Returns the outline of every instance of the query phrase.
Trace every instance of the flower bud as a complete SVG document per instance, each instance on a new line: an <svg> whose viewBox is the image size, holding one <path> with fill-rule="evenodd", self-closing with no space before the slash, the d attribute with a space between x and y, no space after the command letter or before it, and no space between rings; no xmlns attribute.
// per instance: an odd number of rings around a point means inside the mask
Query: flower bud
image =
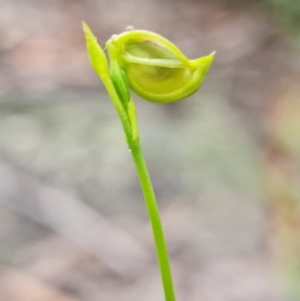
<svg viewBox="0 0 300 301"><path fill-rule="evenodd" d="M126 75L126 84L137 94L143 98L153 102L168 103L180 100L194 93L200 87L208 72L214 57L214 53L194 60L190 60L171 42L159 35L148 31L137 30L133 30L119 35L115 35L108 41L106 46L110 57L110 65L115 67L111 75L118 74L117 69L123 70ZM118 75L114 80L118 86L125 87L124 83L118 83Z"/></svg>

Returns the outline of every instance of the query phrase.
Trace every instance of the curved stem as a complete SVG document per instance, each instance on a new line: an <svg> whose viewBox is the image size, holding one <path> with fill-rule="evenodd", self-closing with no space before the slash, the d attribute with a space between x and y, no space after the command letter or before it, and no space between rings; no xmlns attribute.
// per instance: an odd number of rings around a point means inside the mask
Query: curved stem
<svg viewBox="0 0 300 301"><path fill-rule="evenodd" d="M145 160L142 151L139 141L137 141L130 146L129 144L137 171L140 183L145 200L153 232L158 260L162 279L165 297L165 301L176 301L172 277L171 270L167 248L166 242L164 236L162 225L154 191L151 180Z"/></svg>
<svg viewBox="0 0 300 301"><path fill-rule="evenodd" d="M122 103L117 92L116 91L111 79L108 77L106 78L102 78L104 84L109 94L122 122L122 123L129 147L132 153L146 205L151 224L154 237L157 255L164 291L166 301L176 301L168 253L157 203L150 176L148 170L139 141L137 132L138 127L136 119L134 105L133 101L129 102L129 115L127 115L122 105Z"/></svg>
<svg viewBox="0 0 300 301"><path fill-rule="evenodd" d="M145 201L153 232L158 260L164 291L166 301L176 301L168 253L159 212L154 191L151 180L141 147L138 137L138 133L136 133L138 128L133 101L129 102L129 116L126 114L121 101L110 78L102 78L104 84L113 102L122 122L128 145L130 149L134 160ZM131 119L132 123L129 123Z"/></svg>

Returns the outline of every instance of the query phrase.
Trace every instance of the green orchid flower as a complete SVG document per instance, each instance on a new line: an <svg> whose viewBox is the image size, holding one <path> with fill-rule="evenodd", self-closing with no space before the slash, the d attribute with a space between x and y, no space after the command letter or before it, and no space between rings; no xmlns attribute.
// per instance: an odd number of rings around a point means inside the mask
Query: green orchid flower
<svg viewBox="0 0 300 301"><path fill-rule="evenodd" d="M83 22L83 28L85 33L87 48L91 64L105 86L122 123L128 145L134 160L152 227L166 301L176 301L169 259L158 208L154 191L139 140L138 127L135 106L130 93L130 89L143 98L149 101L159 103L170 103L181 100L197 91L206 77L214 58L214 52L209 55L190 61L173 43L161 36L150 31L138 30L127 31L119 35L113 35L106 45L109 56L109 64L104 52L99 45L95 37L88 26Z"/></svg>
<svg viewBox="0 0 300 301"><path fill-rule="evenodd" d="M106 44L113 72L112 74L113 78L117 73L114 68L119 69L124 76L117 77L117 85L124 86L128 84L133 91L141 97L152 102L167 103L178 101L183 99L197 91L206 77L214 57L214 52L210 55L193 60L189 60L175 45L163 37L150 31L138 30L132 30L118 35L114 35ZM122 78L125 83L121 83Z"/></svg>

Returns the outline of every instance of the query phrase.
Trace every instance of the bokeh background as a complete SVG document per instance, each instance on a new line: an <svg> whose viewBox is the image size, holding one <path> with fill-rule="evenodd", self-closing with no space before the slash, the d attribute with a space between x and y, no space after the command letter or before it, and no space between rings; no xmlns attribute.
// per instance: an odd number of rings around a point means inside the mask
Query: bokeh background
<svg viewBox="0 0 300 301"><path fill-rule="evenodd" d="M163 296L149 222L132 160L126 145L119 120L105 90L89 65L81 25L82 19L89 24L103 46L110 36L124 31L128 25L158 32L177 44L188 57L193 58L217 51L215 62L201 90L186 100L175 104L159 105L146 102L135 96L143 147L157 194L170 253L178 300L191 301L300 301L300 25L300 2L291 0L235 1L231 0L48 0L0 0L0 301L163 301Z"/></svg>

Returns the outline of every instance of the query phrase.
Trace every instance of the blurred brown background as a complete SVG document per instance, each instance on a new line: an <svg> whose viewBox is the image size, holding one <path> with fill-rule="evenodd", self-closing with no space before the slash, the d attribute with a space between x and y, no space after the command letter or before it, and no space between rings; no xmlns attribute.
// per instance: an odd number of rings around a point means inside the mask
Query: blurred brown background
<svg viewBox="0 0 300 301"><path fill-rule="evenodd" d="M128 25L158 32L177 44L188 57L194 58L217 50L215 62L201 90L187 100L171 105L152 104L135 97L141 130L142 142L159 201L173 268L178 301L300 301L300 55L299 38L300 2L291 0L238 1L228 0L139 0L0 0L0 293L0 301L161 301L163 297L150 228L132 160L126 147L120 123L105 90L89 65L81 25L82 19L89 24L103 46L110 35L123 32Z"/></svg>

